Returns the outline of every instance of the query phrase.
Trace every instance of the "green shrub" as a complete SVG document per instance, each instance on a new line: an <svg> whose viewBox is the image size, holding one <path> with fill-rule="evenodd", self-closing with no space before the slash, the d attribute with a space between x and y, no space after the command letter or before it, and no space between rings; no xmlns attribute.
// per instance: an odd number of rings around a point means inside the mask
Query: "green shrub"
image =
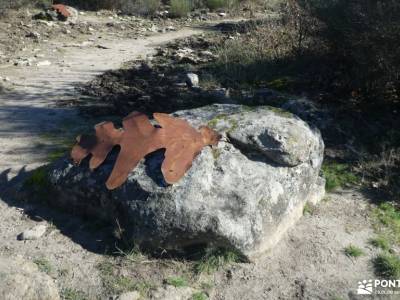
<svg viewBox="0 0 400 300"><path fill-rule="evenodd" d="M187 16L187 15L193 8L193 1L191 0L171 0L171 4L170 13L173 17L182 17Z"/></svg>
<svg viewBox="0 0 400 300"><path fill-rule="evenodd" d="M166 284L171 285L175 287L184 287L188 285L187 281L184 278L180 277L170 277L165 280Z"/></svg>
<svg viewBox="0 0 400 300"><path fill-rule="evenodd" d="M211 248L206 250L204 255L195 265L195 272L200 274L205 273L210 274L222 267L235 262L240 262L242 259L240 255L237 252L225 249L220 249L222 248L216 249Z"/></svg>
<svg viewBox="0 0 400 300"><path fill-rule="evenodd" d="M376 275L382 278L398 279L400 276L400 259L398 256L390 254L384 253L386 254L381 254L376 257L373 261L373 263Z"/></svg>
<svg viewBox="0 0 400 300"><path fill-rule="evenodd" d="M390 249L390 244L389 240L386 237L382 236L378 236L378 237L370 239L369 243L373 246L377 248L379 248L386 251Z"/></svg>
<svg viewBox="0 0 400 300"><path fill-rule="evenodd" d="M350 246L345 247L344 252L347 256L351 257L355 257L356 258L361 256L364 255L364 252L359 248L353 245L348 245Z"/></svg>
<svg viewBox="0 0 400 300"><path fill-rule="evenodd" d="M372 214L375 220L375 229L380 233L393 244L400 244L400 210L390 203L381 203L377 208L373 209Z"/></svg>
<svg viewBox="0 0 400 300"><path fill-rule="evenodd" d="M350 166L346 164L342 164L333 162L323 163L322 170L323 174L326 180L326 191L330 191L334 190L339 187L343 187L347 185L356 184L359 180L357 176L352 172Z"/></svg>
<svg viewBox="0 0 400 300"><path fill-rule="evenodd" d="M400 233L400 212L395 206L390 203L384 203L380 204L378 209L374 211L377 217L382 224L386 226L391 227Z"/></svg>

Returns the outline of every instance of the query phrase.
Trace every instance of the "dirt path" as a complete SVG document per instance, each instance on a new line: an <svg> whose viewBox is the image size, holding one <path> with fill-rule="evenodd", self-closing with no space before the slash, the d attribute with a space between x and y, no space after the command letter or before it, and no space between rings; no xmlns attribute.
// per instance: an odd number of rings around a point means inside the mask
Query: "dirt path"
<svg viewBox="0 0 400 300"><path fill-rule="evenodd" d="M45 48L34 51L44 54L44 58L38 59L34 64L49 60L52 65L26 67L10 66L0 67L2 77L8 77L11 83L10 90L0 95L0 170L11 169L10 175L14 174L23 167L34 168L44 163L46 158L46 152L40 146L46 141L41 141L40 137L59 127L60 123L81 123L75 109L55 107L56 102L79 97L75 89L76 83L84 83L107 70L119 68L123 63L136 57L144 57L153 52L155 46L178 38L187 37L202 31L196 29L186 28L181 30L160 35L156 35L145 39L122 39L111 36L100 39L94 39L77 44L76 42L66 42L62 45L58 42L49 42Z"/></svg>

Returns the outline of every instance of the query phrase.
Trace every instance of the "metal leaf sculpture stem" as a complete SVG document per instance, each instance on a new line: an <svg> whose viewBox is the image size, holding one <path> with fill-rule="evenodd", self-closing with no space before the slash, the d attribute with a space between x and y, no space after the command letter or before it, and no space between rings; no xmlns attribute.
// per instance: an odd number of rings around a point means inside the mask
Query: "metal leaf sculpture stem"
<svg viewBox="0 0 400 300"><path fill-rule="evenodd" d="M204 146L211 145L216 145L221 137L217 132L205 126L200 127L198 131L189 125L187 121L169 116L168 114L158 113L154 113L154 118L162 128L153 126L145 114L137 112L133 112L123 119L123 129L116 129L112 122L103 122L95 126L95 136L82 135L77 138L77 143L73 148L70 155L76 164L80 164L82 160L90 154L92 154L89 164L90 169L94 170L102 164L115 145L119 145L121 148L113 169L106 183L107 188L111 190L121 186L126 180L129 174L146 155L159 149L165 148L165 158L162 164L161 170L166 182L170 184L176 183L186 172L191 166L194 159L200 152Z"/></svg>

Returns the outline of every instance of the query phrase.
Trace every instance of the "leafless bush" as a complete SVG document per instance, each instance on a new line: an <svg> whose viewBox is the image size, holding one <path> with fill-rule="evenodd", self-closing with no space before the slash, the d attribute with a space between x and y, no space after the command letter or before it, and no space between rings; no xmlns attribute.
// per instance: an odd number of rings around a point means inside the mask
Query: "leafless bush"
<svg viewBox="0 0 400 300"><path fill-rule="evenodd" d="M328 49L327 53L336 64L336 70L341 78L338 78L344 92L352 93L362 101L398 101L400 85L400 34L399 30L400 24L400 2L392 0L331 0L327 1L303 0L297 2L300 10L317 19L319 23L318 27L307 33L314 38L320 40ZM299 23L308 17L298 13Z"/></svg>
<svg viewBox="0 0 400 300"><path fill-rule="evenodd" d="M285 12L284 17L277 19L273 19L260 23L250 23L247 25L246 34L241 35L234 39L228 39L220 45L216 47L218 58L214 68L226 74L232 82L255 82L261 80L265 80L276 75L272 69L275 67L280 68L280 64L285 61L292 60L297 57L314 44L314 40L310 37L309 32L316 24L316 20L311 18L302 20L298 18L299 11L294 11L292 7L288 6L283 8Z"/></svg>
<svg viewBox="0 0 400 300"><path fill-rule="evenodd" d="M389 193L396 199L394 200L400 201L400 148L390 148L385 147L378 155L373 155L373 156L366 154L364 158L360 160L359 170L365 180L371 182L372 187L375 188L387 191Z"/></svg>

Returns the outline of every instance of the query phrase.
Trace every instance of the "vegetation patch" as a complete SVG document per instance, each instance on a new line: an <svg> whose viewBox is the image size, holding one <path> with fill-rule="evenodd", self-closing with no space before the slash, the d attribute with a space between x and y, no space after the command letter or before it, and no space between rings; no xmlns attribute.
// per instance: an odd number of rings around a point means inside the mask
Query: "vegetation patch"
<svg viewBox="0 0 400 300"><path fill-rule="evenodd" d="M325 187L327 191L332 191L340 187L343 187L355 184L359 182L359 179L356 174L352 172L351 167L347 164L331 162L325 162L322 166L322 172L326 180L326 185Z"/></svg>
<svg viewBox="0 0 400 300"><path fill-rule="evenodd" d="M123 257L127 260L134 263L140 262L148 258L140 251L140 250L138 246L135 245L130 247L128 245L127 249L122 249L118 247L116 247L117 251L114 253Z"/></svg>
<svg viewBox="0 0 400 300"><path fill-rule="evenodd" d="M54 132L56 133L47 133L40 136L44 141L48 142L51 146L47 155L47 161L51 163L57 160L62 157L71 150L71 149L75 142L74 133L68 134L68 136L66 137L60 137L60 133L58 132Z"/></svg>
<svg viewBox="0 0 400 300"><path fill-rule="evenodd" d="M385 253L377 256L373 261L375 272L376 275L382 278L398 279L400 276L400 258L396 255Z"/></svg>
<svg viewBox="0 0 400 300"><path fill-rule="evenodd" d="M165 278L165 283L169 285L171 285L178 288L179 287L185 287L189 284L188 283L185 278L179 277L170 277L166 279Z"/></svg>
<svg viewBox="0 0 400 300"><path fill-rule="evenodd" d="M374 226L375 230L387 239L392 244L400 244L400 211L395 205L386 202L381 204L377 207L372 210L372 215L375 221Z"/></svg>
<svg viewBox="0 0 400 300"><path fill-rule="evenodd" d="M306 204L304 206L303 211L303 215L313 215L315 211L316 207L312 203L308 202L306 202Z"/></svg>
<svg viewBox="0 0 400 300"><path fill-rule="evenodd" d="M279 91L286 91L291 89L292 85L296 82L293 78L286 76L285 77L277 78L273 80L272 80L267 83L268 87Z"/></svg>
<svg viewBox="0 0 400 300"><path fill-rule="evenodd" d="M116 270L113 264L106 261L101 263L97 266L102 280L105 291L110 295L119 294L130 291L135 290L136 285L134 283L130 278L116 274Z"/></svg>
<svg viewBox="0 0 400 300"><path fill-rule="evenodd" d="M352 257L356 258L361 256L365 254L364 253L362 249L353 245L350 245L344 248L344 252L348 257Z"/></svg>
<svg viewBox="0 0 400 300"><path fill-rule="evenodd" d="M369 240L369 243L373 246L382 250L388 251L389 249L390 251L390 242L386 236L381 235L379 236L378 236Z"/></svg>
<svg viewBox="0 0 400 300"><path fill-rule="evenodd" d="M192 0L171 0L170 5L171 5L170 10L171 15L175 17L183 17L188 15L188 14L193 8Z"/></svg>
<svg viewBox="0 0 400 300"><path fill-rule="evenodd" d="M205 0L205 6L206 6L210 9L214 10L220 8L230 8L234 6L238 5L239 1L237 0Z"/></svg>
<svg viewBox="0 0 400 300"><path fill-rule="evenodd" d="M207 300L208 298L206 294L202 292L197 292L193 294L191 298L191 300Z"/></svg>
<svg viewBox="0 0 400 300"><path fill-rule="evenodd" d="M98 270L99 270L105 292L109 295L121 294L125 292L134 291L138 291L141 295L145 297L153 286L153 285L143 282L141 283L135 282L129 277L118 274L118 269L112 262L108 261L104 261L97 266Z"/></svg>
<svg viewBox="0 0 400 300"><path fill-rule="evenodd" d="M195 272L199 274L203 273L210 274L229 264L235 263L243 261L241 255L234 251L225 249L215 249L209 248L211 249L206 249L205 253L200 260L195 263L194 268Z"/></svg>
<svg viewBox="0 0 400 300"><path fill-rule="evenodd" d="M48 168L47 166L42 166L32 171L32 173L25 180L23 184L23 189L27 192L32 196L34 200L41 201L46 201L50 199L54 193L54 189L52 184L49 179Z"/></svg>
<svg viewBox="0 0 400 300"><path fill-rule="evenodd" d="M221 114L215 117L207 123L207 127L208 126L211 128L215 129L220 122L224 122L228 124L229 126L228 130L227 131L228 133L234 130L238 127L238 123L237 120L231 118L227 115L225 114Z"/></svg>
<svg viewBox="0 0 400 300"><path fill-rule="evenodd" d="M225 114L221 114L215 117L211 120L209 121L207 125L210 127L215 129L219 122L222 121L227 121L228 123L229 117L229 116Z"/></svg>
<svg viewBox="0 0 400 300"><path fill-rule="evenodd" d="M46 274L50 274L53 270L53 268L51 264L47 259L43 258L39 258L32 261L38 266L38 267L40 271L46 273Z"/></svg>
<svg viewBox="0 0 400 300"><path fill-rule="evenodd" d="M392 246L398 247L400 243L400 210L392 203L385 202L380 204L378 207L374 208L372 212L373 224L375 230L378 234L378 236L370 240L370 244L385 251L372 260L376 276L383 278L399 279L400 275L400 258L397 254L390 253L392 250Z"/></svg>
<svg viewBox="0 0 400 300"><path fill-rule="evenodd" d="M66 288L61 291L61 296L63 300L84 300L88 299L85 293L84 292L69 288Z"/></svg>
<svg viewBox="0 0 400 300"><path fill-rule="evenodd" d="M293 118L295 116L292 113L286 110L276 107L272 106L268 106L269 110L273 111L276 114L283 117L289 118Z"/></svg>
<svg viewBox="0 0 400 300"><path fill-rule="evenodd" d="M40 167L32 171L31 175L26 179L24 183L26 186L33 187L37 187L43 189L48 188L50 184L48 174L48 169L45 167Z"/></svg>

